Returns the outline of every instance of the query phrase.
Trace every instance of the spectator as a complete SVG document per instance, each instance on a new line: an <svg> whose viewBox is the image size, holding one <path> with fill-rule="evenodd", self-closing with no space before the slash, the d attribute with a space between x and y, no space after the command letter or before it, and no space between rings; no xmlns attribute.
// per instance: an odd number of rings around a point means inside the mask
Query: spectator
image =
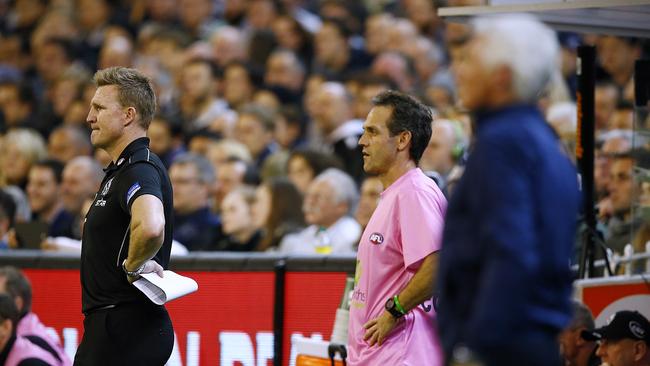
<svg viewBox="0 0 650 366"><path fill-rule="evenodd" d="M608 82L600 82L596 84L594 92L594 98L595 126L597 134L601 132L605 131L609 128L611 116L613 115L620 97L620 92L614 83Z"/></svg>
<svg viewBox="0 0 650 366"><path fill-rule="evenodd" d="M280 87L295 95L293 99L297 100L302 91L305 78L305 68L296 55L292 51L280 50L272 53L267 61L266 70L264 81L267 86L271 86Z"/></svg>
<svg viewBox="0 0 650 366"><path fill-rule="evenodd" d="M216 96L216 71L213 65L209 61L198 59L187 62L183 68L181 80L181 87L182 94L180 102L180 107L183 118L183 129L185 133L190 133L208 127L210 123L220 115L228 110L226 102Z"/></svg>
<svg viewBox="0 0 650 366"><path fill-rule="evenodd" d="M5 190L0 190L0 250L7 249L8 247L8 233L13 227L15 220L16 205L14 201L12 196L4 191Z"/></svg>
<svg viewBox="0 0 650 366"><path fill-rule="evenodd" d="M573 303L573 317L571 323L561 332L559 337L560 353L564 361L563 366L598 366L601 364L600 359L595 354L597 345L596 342L584 339L581 335L583 331L594 329L594 321L591 312L587 306L574 300Z"/></svg>
<svg viewBox="0 0 650 366"><path fill-rule="evenodd" d="M297 106L286 106L281 108L275 120L274 131L273 130L274 139L283 150L287 151L292 150L300 145L304 144L304 130L305 124L304 117Z"/></svg>
<svg viewBox="0 0 650 366"><path fill-rule="evenodd" d="M605 200L609 194L608 189L610 178L610 172L613 159L620 155L630 153L632 145L632 133L628 131L615 130L602 134L599 139L602 145L595 152L596 156L594 170L595 188L598 199ZM606 217L612 214L609 205L608 201L605 205L609 207L604 207L601 202L601 210L600 217Z"/></svg>
<svg viewBox="0 0 650 366"><path fill-rule="evenodd" d="M243 63L237 62L233 62L224 67L223 92L224 98L231 109L238 110L243 106L251 101L255 88L255 77L252 69L248 67Z"/></svg>
<svg viewBox="0 0 650 366"><path fill-rule="evenodd" d="M633 217L632 208L633 197L639 193L640 189L639 185L634 181L633 174L634 159L629 156L620 156L612 161L610 172L610 180L608 186L608 201L611 208L611 217L606 221L607 231L605 235L605 240L607 247L620 255L624 255L624 247L631 242L635 231L641 225L641 217Z"/></svg>
<svg viewBox="0 0 650 366"><path fill-rule="evenodd" d="M650 366L650 322L641 314L637 311L618 311L607 325L590 331L586 330L582 332L583 339L591 341L598 341L599 343L596 355L600 357L603 365L616 366Z"/></svg>
<svg viewBox="0 0 650 366"><path fill-rule="evenodd" d="M4 125L0 125L0 133L3 133L12 128L30 128L43 130L37 114L37 101L33 91L29 85L25 83L9 82L0 82L0 111L3 117Z"/></svg>
<svg viewBox="0 0 650 366"><path fill-rule="evenodd" d="M273 32L280 48L292 51L299 57L303 65L311 65L313 54L313 45L310 33L301 25L299 21L292 17L285 14L275 18L272 25Z"/></svg>
<svg viewBox="0 0 650 366"><path fill-rule="evenodd" d="M3 365L12 366L47 366L57 365L57 362L50 353L42 349L25 338L16 335L16 327L18 320L18 310L9 295L0 295L0 330L2 335L0 338L0 361Z"/></svg>
<svg viewBox="0 0 650 366"><path fill-rule="evenodd" d="M347 75L360 70L368 66L369 62L369 58L361 51L351 48L349 44L350 31L347 26L342 21L335 19L325 19L322 26L315 36L314 49L313 71L325 75L332 80L343 80Z"/></svg>
<svg viewBox="0 0 650 366"><path fill-rule="evenodd" d="M46 157L46 152L45 143L43 139L36 131L28 129L16 129L7 133L4 137L0 156L1 166L0 173L4 181L8 185L15 185L24 190L26 186L28 174L32 165L36 162Z"/></svg>
<svg viewBox="0 0 650 366"><path fill-rule="evenodd" d="M84 201L93 196L99 189L104 173L100 165L95 160L88 156L79 156L70 160L65 166L63 170L60 191L61 200L65 211L74 216L74 221L78 223L84 219L86 211L82 209ZM72 233L71 238L77 239L81 238L80 224L75 224L72 227Z"/></svg>
<svg viewBox="0 0 650 366"><path fill-rule="evenodd" d="M262 236L260 228L253 222L252 207L255 201L255 190L251 187L247 186L243 186L235 189L228 193L223 200L221 206L221 211L223 223L223 232L228 236L220 240L215 250L228 251L248 252L258 250Z"/></svg>
<svg viewBox="0 0 650 366"><path fill-rule="evenodd" d="M239 114L239 118L235 127L235 137L247 147L252 156L254 165L258 170L262 168L267 158L279 148L273 139L273 133L275 118L274 113L269 109L253 104L249 104L242 107Z"/></svg>
<svg viewBox="0 0 650 366"><path fill-rule="evenodd" d="M302 204L302 197L300 193L290 181L284 178L275 178L264 183L257 188L255 202L252 207L252 214L254 225L263 229L263 236L259 248L260 251L270 251L277 250L279 244L286 235L294 233L304 228L305 224L303 214L301 210Z"/></svg>
<svg viewBox="0 0 650 366"><path fill-rule="evenodd" d="M202 39L207 39L208 35L212 32L216 25L211 22L214 10L213 5L214 7L213 1L207 0L179 0L179 16L181 25L195 40Z"/></svg>
<svg viewBox="0 0 650 366"><path fill-rule="evenodd" d="M27 188L27 192L33 216L33 220L41 221L48 224L48 230L47 235L53 237L63 236L69 238L74 237L73 233L74 219L73 215L64 209L61 193L62 172L64 167L62 163L54 160L44 160L34 164L30 170Z"/></svg>
<svg viewBox="0 0 650 366"><path fill-rule="evenodd" d="M246 57L247 42L242 32L237 28L229 26L223 26L213 32L210 38L210 43L213 50L213 59L219 67L224 68L229 64L235 62L241 62L245 61Z"/></svg>
<svg viewBox="0 0 650 366"><path fill-rule="evenodd" d="M444 179L440 188L444 188L444 183L454 167L459 164L463 163L464 156L467 144L467 139L463 130L458 122L444 119L437 119L432 124L432 135L427 147L424 152L420 164L423 171L435 171Z"/></svg>
<svg viewBox="0 0 650 366"><path fill-rule="evenodd" d="M332 152L343 162L345 171L359 183L364 175L362 164L361 148L356 144L363 131L362 127L363 121L354 118L352 99L342 84L334 82L327 82L320 86L316 99L316 107L313 113L312 117L323 135L325 148Z"/></svg>
<svg viewBox="0 0 650 366"><path fill-rule="evenodd" d="M221 236L220 228L221 224L219 218L210 212L209 203L210 188L214 185L215 175L212 166L208 160L198 155L190 153L179 155L172 164L169 170L170 179L172 184L174 200L174 239L182 244L190 251L211 250Z"/></svg>
<svg viewBox="0 0 650 366"><path fill-rule="evenodd" d="M354 253L356 244L361 232L361 226L350 216L356 207L358 196L356 185L349 175L338 169L330 168L318 175L310 184L303 203L303 211L306 223L310 226L298 233L285 236L279 247L280 252L290 254L320 254L343 253Z"/></svg>
<svg viewBox="0 0 650 366"><path fill-rule="evenodd" d="M626 37L608 36L602 36L597 43L599 60L604 70L610 75L613 82L622 90L628 83L632 81L632 77L634 70L634 62L642 56L642 46L638 39Z"/></svg>
<svg viewBox="0 0 650 366"><path fill-rule="evenodd" d="M310 149L297 149L292 152L287 163L288 178L296 187L303 196L313 179L327 169L332 168L342 169L342 164L339 159L318 151Z"/></svg>
<svg viewBox="0 0 650 366"><path fill-rule="evenodd" d="M88 131L80 127L63 125L53 130L48 139L48 156L65 164L74 158L80 156L91 156L92 148Z"/></svg>
<svg viewBox="0 0 650 366"><path fill-rule="evenodd" d="M177 156L185 151L181 137L182 133L180 126L174 124L169 120L161 116L153 118L146 135L150 138L150 145L151 151L158 155L165 166L168 170L176 156Z"/></svg>
<svg viewBox="0 0 650 366"><path fill-rule="evenodd" d="M247 163L237 158L229 158L226 162L222 164L215 174L217 174L216 185L214 188L215 192L215 207L222 208L222 202L226 196L232 191L244 184L244 180L247 172L249 169Z"/></svg>
<svg viewBox="0 0 650 366"><path fill-rule="evenodd" d="M56 364L61 366L72 365L70 358L66 355L57 334L50 332L35 313L33 313L31 308L32 302L32 290L31 285L24 273L12 266L0 267L0 294L9 296L14 302L18 311L18 319L16 325L16 332L18 337L24 337L37 346L46 351L57 360Z"/></svg>
<svg viewBox="0 0 650 366"><path fill-rule="evenodd" d="M362 229L365 229L371 217L379 202L381 194L384 189L383 185L378 177L374 176L370 176L365 178L361 185L359 203L355 212L354 216L357 222L361 225Z"/></svg>

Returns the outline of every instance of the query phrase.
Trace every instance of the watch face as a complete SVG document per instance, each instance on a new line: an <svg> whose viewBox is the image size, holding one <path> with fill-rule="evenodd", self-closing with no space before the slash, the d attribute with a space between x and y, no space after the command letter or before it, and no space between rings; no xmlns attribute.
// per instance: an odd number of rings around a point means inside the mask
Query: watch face
<svg viewBox="0 0 650 366"><path fill-rule="evenodd" d="M393 298L389 298L386 303L385 306L386 309L393 309L395 306L394 300Z"/></svg>

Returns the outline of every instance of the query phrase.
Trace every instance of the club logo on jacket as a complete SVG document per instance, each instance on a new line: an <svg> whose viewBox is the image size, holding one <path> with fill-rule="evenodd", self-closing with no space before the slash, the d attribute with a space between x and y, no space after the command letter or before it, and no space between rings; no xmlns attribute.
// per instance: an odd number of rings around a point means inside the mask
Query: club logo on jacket
<svg viewBox="0 0 650 366"><path fill-rule="evenodd" d="M379 233L375 232L370 235L369 240L372 244L378 245L383 243L384 239L383 235Z"/></svg>

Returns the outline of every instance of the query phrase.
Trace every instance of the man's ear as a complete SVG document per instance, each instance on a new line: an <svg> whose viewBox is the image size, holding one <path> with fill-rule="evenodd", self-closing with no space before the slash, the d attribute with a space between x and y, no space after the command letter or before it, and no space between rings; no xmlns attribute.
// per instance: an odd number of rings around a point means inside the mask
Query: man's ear
<svg viewBox="0 0 650 366"><path fill-rule="evenodd" d="M398 134L397 147L399 152L400 151L401 151L409 148L412 138L412 133L409 131L403 131Z"/></svg>
<svg viewBox="0 0 650 366"><path fill-rule="evenodd" d="M650 349L646 343L645 341L637 341L634 343L633 350L634 360L636 361L640 361L645 359L650 360Z"/></svg>
<svg viewBox="0 0 650 366"><path fill-rule="evenodd" d="M123 125L127 126L134 122L136 118L137 113L134 107L127 107L126 111L125 112L125 124Z"/></svg>

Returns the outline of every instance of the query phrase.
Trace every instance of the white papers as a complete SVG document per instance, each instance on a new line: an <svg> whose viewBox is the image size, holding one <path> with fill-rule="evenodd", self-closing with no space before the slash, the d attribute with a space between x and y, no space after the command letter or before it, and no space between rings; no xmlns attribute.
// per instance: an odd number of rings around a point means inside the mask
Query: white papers
<svg viewBox="0 0 650 366"><path fill-rule="evenodd" d="M198 290L198 284L191 278L182 276L170 270L165 270L162 278L155 273L150 273L142 274L140 278L132 284L141 291L153 302L159 306L167 302L194 292Z"/></svg>

